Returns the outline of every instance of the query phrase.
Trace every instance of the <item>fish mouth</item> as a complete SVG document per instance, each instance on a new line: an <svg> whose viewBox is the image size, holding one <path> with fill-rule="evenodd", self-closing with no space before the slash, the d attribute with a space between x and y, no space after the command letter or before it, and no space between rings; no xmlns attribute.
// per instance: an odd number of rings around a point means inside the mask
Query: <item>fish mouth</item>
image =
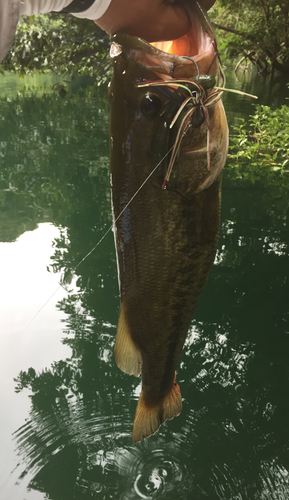
<svg viewBox="0 0 289 500"><path fill-rule="evenodd" d="M113 34L110 54L112 58L116 57L122 53L135 60L138 64L146 69L154 72L158 78L164 79L171 78L190 78L200 75L211 75L216 76L218 70L216 56L215 35L206 12L196 0L192 6L186 5L190 22L190 26L189 31L185 35L178 39L170 41L156 42L149 43L143 39L122 33Z"/></svg>
<svg viewBox="0 0 289 500"><path fill-rule="evenodd" d="M140 38L122 33L113 35L110 55L116 61L123 61L118 67L126 81L133 84L134 88L142 91L139 96L158 94L164 104L160 122L155 119L157 130L151 137L150 149L156 165L162 164L156 183L162 178L160 186L164 189L174 189L184 193L196 193L210 186L219 174L224 166L228 148L228 128L222 103L220 101L221 91L215 87L221 73L215 35L206 12L202 8L197 0L187 9L191 23L186 35L176 40L150 43ZM137 98L132 87L130 92ZM170 157L163 154L171 151ZM191 175L193 167L195 174Z"/></svg>

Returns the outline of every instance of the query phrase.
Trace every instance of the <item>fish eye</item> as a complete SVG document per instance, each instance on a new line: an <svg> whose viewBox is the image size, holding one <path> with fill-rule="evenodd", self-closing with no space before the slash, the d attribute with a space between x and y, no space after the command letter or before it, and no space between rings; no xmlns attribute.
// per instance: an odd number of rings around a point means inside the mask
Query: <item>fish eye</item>
<svg viewBox="0 0 289 500"><path fill-rule="evenodd" d="M147 93L142 97L140 107L141 111L145 116L149 118L153 118L157 116L159 113L161 109L161 101L159 97L156 94L152 93Z"/></svg>

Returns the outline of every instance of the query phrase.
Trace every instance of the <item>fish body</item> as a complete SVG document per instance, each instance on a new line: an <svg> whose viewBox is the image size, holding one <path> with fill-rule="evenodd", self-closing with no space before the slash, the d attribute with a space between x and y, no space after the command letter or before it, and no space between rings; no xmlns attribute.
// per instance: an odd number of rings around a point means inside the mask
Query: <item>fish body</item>
<svg viewBox="0 0 289 500"><path fill-rule="evenodd" d="M138 38L120 34L114 36L112 48L114 73L110 89L111 110L110 123L111 150L110 155L110 171L115 240L118 265L121 305L115 347L116 364L126 373L142 377L142 388L134 422L132 438L137 441L156 432L162 422L179 414L182 406L180 389L175 378L176 369L198 299L207 280L214 260L217 246L220 214L221 172L226 159L228 144L228 128L221 100L209 109L210 143L210 170L208 170L207 131L208 123L200 106L182 140L178 157L175 162L166 189L162 189L163 183L182 112L173 128L169 127L184 98L172 88L164 92L157 87L148 88L137 86L141 82L189 77L197 79L196 63L177 54L168 54ZM202 41L194 34L193 44L197 54L192 54L183 47L190 45L189 36L172 44L172 50L187 51L184 55L193 56L203 74L214 77L217 70L215 54L211 42L211 34L195 24L192 29L201 33ZM196 49L198 42L204 50ZM213 87L206 90L207 94L213 91ZM194 16L202 17L194 11Z"/></svg>

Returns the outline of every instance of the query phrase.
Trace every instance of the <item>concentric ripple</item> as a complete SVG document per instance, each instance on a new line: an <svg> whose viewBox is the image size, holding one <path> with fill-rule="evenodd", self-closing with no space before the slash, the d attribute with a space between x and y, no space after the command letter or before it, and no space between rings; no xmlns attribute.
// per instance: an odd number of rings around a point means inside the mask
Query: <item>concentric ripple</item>
<svg viewBox="0 0 289 500"><path fill-rule="evenodd" d="M188 485L189 477L185 462L186 455L179 448L176 441L167 443L161 438L156 438L153 440L146 440L137 447L132 447L124 449L118 449L116 455L116 465L120 474L126 477L126 489L121 496L121 500L129 500L138 498L147 500L164 498L167 499L173 498L176 493L181 498Z"/></svg>
<svg viewBox="0 0 289 500"><path fill-rule="evenodd" d="M190 477L186 465L189 456L183 451L181 436L169 434L165 431L145 440L137 445L133 445L131 439L132 417L130 410L122 408L122 413L106 416L91 406L86 406L82 400L67 399L64 405L60 402L46 414L33 410L30 414L30 419L14 435L21 464L23 468L20 478L32 474L33 478L28 487L45 492L48 497L52 495L51 486L60 492L64 481L76 499L94 498L122 500L155 499L173 499L177 493L179 499L186 498L185 491L190 491Z"/></svg>
<svg viewBox="0 0 289 500"><path fill-rule="evenodd" d="M212 399L211 407L202 404L205 400L204 395L199 401L194 397L195 405L199 404L198 410L188 409L185 404L180 417L162 426L158 433L134 445L131 440L132 421L133 415L125 397L111 399L110 415L103 413L103 399L98 399L86 403L80 398L67 398L41 411L34 408L30 413L30 419L14 434L22 471L20 478L32 477L28 488L42 492L49 498L116 500L286 500L289 496L289 479L288 468L282 465L277 455L268 458L262 451L263 456L257 457L258 450L253 439L240 419L244 411L241 407L231 414L231 421L223 419L219 407L224 389L217 388L217 393L208 392L207 397ZM241 443L245 452L241 454L237 452ZM63 496L63 487L68 494Z"/></svg>

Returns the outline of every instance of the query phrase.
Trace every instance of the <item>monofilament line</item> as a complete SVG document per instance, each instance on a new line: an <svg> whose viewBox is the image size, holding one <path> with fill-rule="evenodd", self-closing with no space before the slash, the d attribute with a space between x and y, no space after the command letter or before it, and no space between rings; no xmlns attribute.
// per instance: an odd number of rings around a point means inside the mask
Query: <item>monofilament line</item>
<svg viewBox="0 0 289 500"><path fill-rule="evenodd" d="M89 257L100 244L113 228L114 225L119 219L143 187L150 178L168 155L172 150L173 146L170 149L151 172L143 182L134 194L130 199L123 209L108 229L96 244L75 267L74 271ZM73 276L72 272L68 277L64 282L64 283Z"/></svg>
<svg viewBox="0 0 289 500"><path fill-rule="evenodd" d="M96 244L78 263L75 267L73 272L70 273L66 278L53 293L41 307L37 312L23 331L20 335L22 335L25 333L32 323L44 308L50 301L57 292L73 277L74 273L79 266L92 254L110 232L113 229L114 225L119 219L141 190L158 168L164 160L169 154L173 150L173 145L159 162L150 173L143 182L134 194L114 221L100 239Z"/></svg>

